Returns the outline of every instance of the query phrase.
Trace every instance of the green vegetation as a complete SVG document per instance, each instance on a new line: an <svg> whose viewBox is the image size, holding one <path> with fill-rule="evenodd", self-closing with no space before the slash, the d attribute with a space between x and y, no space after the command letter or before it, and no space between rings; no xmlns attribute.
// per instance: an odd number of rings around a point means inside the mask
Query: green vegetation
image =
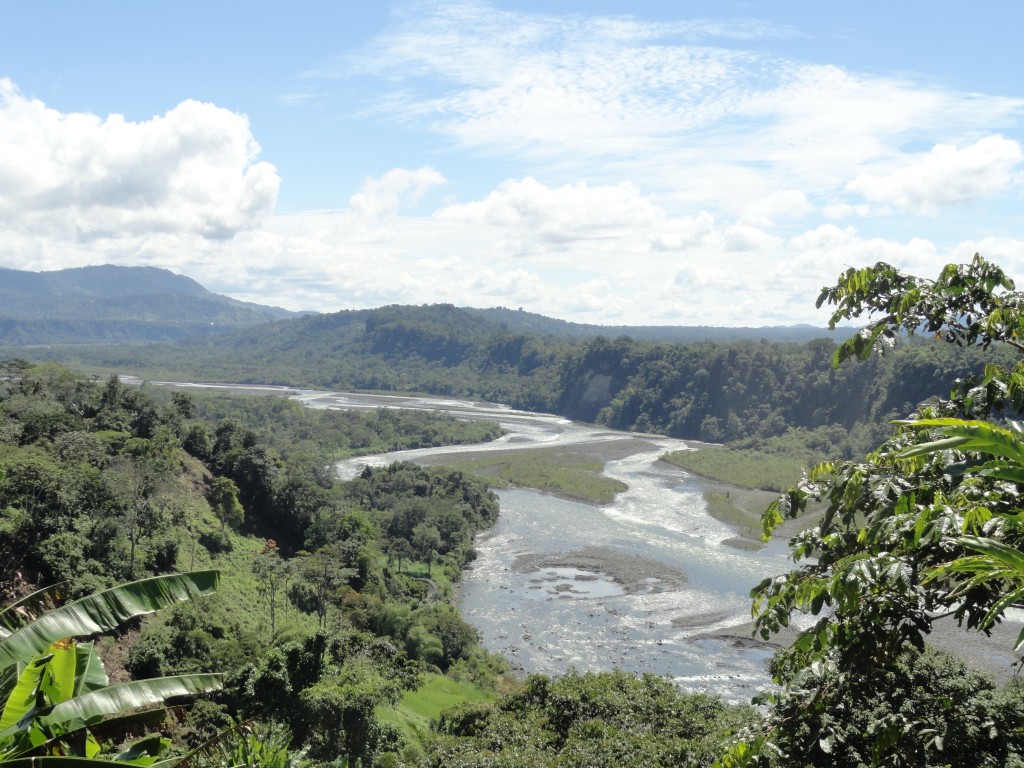
<svg viewBox="0 0 1024 768"><path fill-rule="evenodd" d="M807 463L803 460L781 455L764 453L752 450L715 446L707 446L694 450L669 452L660 458L665 461L705 477L740 487L780 492L797 483Z"/></svg>
<svg viewBox="0 0 1024 768"><path fill-rule="evenodd" d="M920 652L936 621L946 620L987 632L1024 593L1024 528L1020 492L1024 477L1024 442L1014 417L1024 409L1024 364L1017 358L1011 366L986 365L983 376L952 382L952 398L923 404L876 450L857 461L821 463L765 512L764 527L767 533L818 501L827 507L818 521L791 541L794 570L764 581L752 592L757 631L766 638L788 626L794 612L816 616L816 622L774 659L772 671L781 691L765 696L765 717L721 758L720 765L788 765L793 753L806 765L1020 765L1024 756L1018 688L997 692L989 681L967 673L957 661ZM835 352L836 365L920 331L958 345L1023 351L1024 301L1002 270L977 256L969 265L948 265L934 281L906 275L885 263L844 273L835 287L824 289L818 302L836 306L831 322L867 315L869 326Z"/></svg>
<svg viewBox="0 0 1024 768"><path fill-rule="evenodd" d="M422 750L429 739L433 727L440 719L442 712L456 706L477 705L493 701L497 697L493 690L481 687L471 682L455 680L451 677L437 674L426 674L417 689L406 692L397 703L378 712L380 720L397 728L408 743L415 745Z"/></svg>
<svg viewBox="0 0 1024 768"><path fill-rule="evenodd" d="M760 516L740 507L732 500L730 491L704 491L704 498L710 515L720 521L735 527L739 536L751 542L751 549L755 548L760 536Z"/></svg>
<svg viewBox="0 0 1024 768"><path fill-rule="evenodd" d="M33 765L58 765L47 756L70 755L92 759L103 749L96 733L125 735L135 732L141 719L130 711L184 696L192 696L221 688L220 675L182 675L139 680L112 686L93 642L76 642L75 637L109 631L136 617L214 590L219 577L216 571L151 578L105 590L45 612L46 606L60 590L51 589L31 594L0 612L0 678L3 682L0 712L0 765L22 760ZM169 741L158 735L136 741L110 762L104 761L98 765L149 764L169 747ZM157 724L167 713L163 711L143 712L144 722ZM34 618L26 618L40 609L45 611Z"/></svg>
<svg viewBox="0 0 1024 768"><path fill-rule="evenodd" d="M451 469L426 469L407 464L367 471L357 480L342 484L325 468L330 455L353 441L337 429L372 433L371 443L470 439L495 432L493 425L471 425L461 434L459 421L420 414L411 419L382 410L339 421L327 412L301 412L281 398L236 403L126 386L113 377L103 383L84 380L59 366L7 361L0 380L0 583L12 598L39 583L66 583L61 592L80 597L127 578L214 564L225 571L221 593L174 607L119 641L100 644L114 675L139 679L226 672L229 681L217 699L198 707L174 733L183 746L196 746L236 718L276 720L288 725L294 749L305 746L313 759L331 761L343 754L367 762L396 746L401 735L378 722L375 712L417 686L422 672L451 670L486 684L502 671L501 663L480 650L474 633L447 601L464 564L473 556L473 536L497 517L497 502L484 483ZM236 733L234 750L254 746ZM202 417L207 409L221 415L210 422ZM40 656L38 670L51 662Z"/></svg>
<svg viewBox="0 0 1024 768"><path fill-rule="evenodd" d="M635 766L706 766L713 760L728 732L744 723L751 713L745 708L731 707L705 694L683 694L668 680L648 675L639 678L620 672L597 674L570 673L557 680L531 675L522 690L490 704L465 704L442 714L428 765L435 767L475 768L489 766L585 766L612 765Z"/></svg>
<svg viewBox="0 0 1024 768"><path fill-rule="evenodd" d="M525 487L561 495L595 504L611 503L616 494L628 488L623 482L601 475L605 463L599 459L561 448L489 452L486 456L464 458L454 455L445 458L446 463L488 479L492 485Z"/></svg>
<svg viewBox="0 0 1024 768"><path fill-rule="evenodd" d="M107 348L94 346L19 348L19 352L167 380L213 380L352 390L430 393L445 396L477 398L630 430L717 443L735 442L754 450L772 450L773 440L791 444L786 450L852 458L878 444L887 434L886 422L908 412L923 399L947 395L949 382L975 373L983 363L980 352L921 338L900 346L887 355L832 369L835 342L824 338L802 343L751 341L672 343L617 337L576 338L547 332L549 325L514 323L445 305L341 312L276 322L251 330L171 344Z"/></svg>

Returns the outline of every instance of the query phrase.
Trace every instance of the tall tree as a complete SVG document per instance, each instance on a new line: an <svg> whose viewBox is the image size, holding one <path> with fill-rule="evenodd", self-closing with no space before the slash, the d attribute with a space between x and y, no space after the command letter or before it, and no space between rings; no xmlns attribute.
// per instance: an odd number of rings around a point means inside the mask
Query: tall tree
<svg viewBox="0 0 1024 768"><path fill-rule="evenodd" d="M346 584L357 573L357 569L345 566L343 547L337 543L319 549L312 553L300 553L298 564L298 573L314 590L320 627L326 627L328 607L339 588Z"/></svg>
<svg viewBox="0 0 1024 768"><path fill-rule="evenodd" d="M976 377L953 382L950 399L922 404L878 449L857 462L823 462L765 513L766 537L785 519L800 516L811 501L825 504L821 519L791 541L795 570L761 583L753 592L757 631L765 638L789 625L794 611L819 617L773 665L776 680L782 687L761 729L749 735L722 758L721 765L772 764L771 754L784 754L783 744L793 745L793 728L803 728L807 764L831 765L830 750L843 739L843 728L823 715L837 681L894 673L909 651L922 648L934 621L947 617L973 628L987 629L1021 593L1024 571L1006 567L1008 562L1024 563L1024 516L1021 512L1024 455L1019 428L1006 417L1020 412L1024 403L1024 362L1005 367L990 364ZM835 364L896 345L903 336L921 333L962 346L988 347L1001 344L1024 352L1024 299L1001 269L977 256L967 265L947 265L935 281L907 275L885 263L844 273L835 286L824 288L817 303L836 306L829 325L866 316L868 325L835 351ZM920 756L907 752L910 741L897 737L901 724L879 721L870 726L872 758L877 764L928 764L945 762L942 739L912 740Z"/></svg>
<svg viewBox="0 0 1024 768"><path fill-rule="evenodd" d="M285 589L293 573L291 562L281 559L276 542L268 539L263 548L254 558L252 564L252 571L261 585L261 590L267 599L270 623L270 637L272 641L276 635L276 612L279 593Z"/></svg>
<svg viewBox="0 0 1024 768"><path fill-rule="evenodd" d="M123 455L113 462L106 475L108 486L120 502L120 518L129 541L129 554L128 577L135 577L137 567L137 549L144 538L161 532L170 525L164 508L175 486L175 473L176 467L173 436L162 430L158 438L151 439L133 438L127 441Z"/></svg>
<svg viewBox="0 0 1024 768"><path fill-rule="evenodd" d="M437 551L441 546L441 536L436 526L430 523L423 522L415 526L412 533L412 546L415 551L428 565L428 576L431 575L431 568L433 560L439 555Z"/></svg>
<svg viewBox="0 0 1024 768"><path fill-rule="evenodd" d="M229 526L234 529L241 525L245 516L244 509L238 499L238 487L229 477L219 476L214 478L209 490L209 499L212 507L221 524L221 533L225 533L225 527Z"/></svg>

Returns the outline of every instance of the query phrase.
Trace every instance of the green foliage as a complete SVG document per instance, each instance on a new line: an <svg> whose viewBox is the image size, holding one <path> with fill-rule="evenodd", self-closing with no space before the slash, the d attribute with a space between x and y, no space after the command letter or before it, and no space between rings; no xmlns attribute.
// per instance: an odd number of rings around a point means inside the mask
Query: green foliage
<svg viewBox="0 0 1024 768"><path fill-rule="evenodd" d="M235 529L240 526L244 520L244 509L237 498L239 490L236 484L229 478L222 476L214 479L209 492L210 503L216 515L221 522L222 532L227 525Z"/></svg>
<svg viewBox="0 0 1024 768"><path fill-rule="evenodd" d="M948 264L934 281L906 274L881 261L872 267L849 269L841 275L835 286L823 288L817 302L818 308L827 302L836 307L828 323L833 329L838 322L867 315L872 320L864 329L837 348L835 358L836 365L853 356L868 356L871 351L894 346L901 332L911 335L919 332L933 334L959 346L979 346L986 350L994 342L1004 343L1024 352L1024 344L1016 340L1022 335L1022 297L1014 291L1014 283L1000 268L977 255L966 265Z"/></svg>
<svg viewBox="0 0 1024 768"><path fill-rule="evenodd" d="M809 739L835 702L830 696L892 676L904 676L891 710L900 714L875 713L859 753L880 764L998 764L1018 746L1012 738L1014 721L996 723L983 737L955 731L953 723L922 725L938 718L936 701L971 728L966 704L945 703L937 685L909 688L904 667L939 617L950 617L969 627L987 630L1024 591L1020 491L1023 452L1017 425L1000 426L1000 412L1021 410L1020 368L989 364L983 375L954 383L952 399L923 405L910 419L898 422L892 436L860 462L824 462L765 512L766 534L786 518L797 516L811 499L824 501L827 509L818 523L791 541L796 570L762 582L752 593L757 630L765 637L788 625L794 611L819 617L776 664L776 678L787 687L774 701L764 725L728 758L771 762L773 752L793 747L790 738ZM878 318L836 352L837 362L921 329L959 345L987 347L998 341L1016 349L1021 303L1003 272L976 256L970 265L948 265L935 282L907 276L885 264L844 273L836 287L823 289L820 300L838 305L831 322L864 314ZM959 743L990 742L958 757ZM825 733L820 744L832 749L842 740Z"/></svg>
<svg viewBox="0 0 1024 768"><path fill-rule="evenodd" d="M708 765L730 730L745 722L750 713L745 709L732 707L704 694L685 694L669 681L649 675L639 678L620 672L597 673L571 674L554 680L541 676L530 676L523 690L490 704L468 703L443 712L438 723L438 735L428 749L429 765L459 767L505 765L560 766L616 765L685 766Z"/></svg>
<svg viewBox="0 0 1024 768"><path fill-rule="evenodd" d="M446 457L446 462L450 465L474 474L514 486L532 488L546 492L562 494L588 502L598 504L610 503L618 493L626 489L625 483L602 475L604 466L603 461L564 449L536 449L497 452L491 451L486 457L466 458L455 456Z"/></svg>
<svg viewBox="0 0 1024 768"><path fill-rule="evenodd" d="M219 675L190 675L141 680L110 686L102 662L92 643L77 643L74 637L109 631L131 619L213 590L219 579L215 571L153 578L116 587L49 611L32 620L21 620L9 612L4 614L8 628L0 632L0 693L4 696L0 716L0 762L26 756L77 754L91 759L99 753L100 745L91 731L108 715L122 715L136 708L162 703L167 699L210 691L222 687ZM118 759L146 765L168 745L158 737L138 744ZM113 721L106 720L103 727L109 730Z"/></svg>
<svg viewBox="0 0 1024 768"><path fill-rule="evenodd" d="M386 744L388 731L380 726L375 715L375 707L396 702L403 691L415 687L418 682L418 667L407 662L405 655L389 642L364 633L352 632L329 637L325 632L319 632L301 643L287 645L273 651L260 663L245 670L235 685L242 712L288 723L297 744L308 745L312 757L329 760L343 755L368 760Z"/></svg>
<svg viewBox="0 0 1024 768"><path fill-rule="evenodd" d="M204 768L222 768L227 765L236 768L292 768L301 765L305 755L304 751L294 752L289 749L292 739L290 731L283 724L250 722L240 724L233 722L187 756L182 762L185 766L194 765Z"/></svg>
<svg viewBox="0 0 1024 768"><path fill-rule="evenodd" d="M823 662L804 669L787 678L787 694L774 701L772 747L778 751L777 764L845 768L857 768L864 765L981 766L1019 765L1024 755L1022 692L1015 681L999 691L987 677L967 669L962 661L940 651L904 649L892 664L869 670L844 669L835 663Z"/></svg>

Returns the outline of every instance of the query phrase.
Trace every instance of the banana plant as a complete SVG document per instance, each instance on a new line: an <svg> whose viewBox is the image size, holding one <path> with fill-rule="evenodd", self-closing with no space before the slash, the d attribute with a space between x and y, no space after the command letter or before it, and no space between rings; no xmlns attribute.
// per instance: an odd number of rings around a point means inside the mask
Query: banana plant
<svg viewBox="0 0 1024 768"><path fill-rule="evenodd" d="M109 631L128 620L184 600L212 592L220 581L217 570L154 577L107 589L28 620L17 619L8 608L0 617L0 765L25 758L65 766L72 755L96 765L101 746L90 729L116 714L130 720L138 716L123 713L164 703L167 699L220 689L221 675L184 675L137 681L111 686L93 642L78 642L75 638ZM159 737L151 737L136 743L118 758L118 764L150 765L168 744Z"/></svg>

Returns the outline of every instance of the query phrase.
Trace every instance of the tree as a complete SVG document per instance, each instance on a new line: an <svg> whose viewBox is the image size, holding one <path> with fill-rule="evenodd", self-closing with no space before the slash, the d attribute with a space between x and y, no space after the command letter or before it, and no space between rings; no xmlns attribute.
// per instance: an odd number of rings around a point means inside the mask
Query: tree
<svg viewBox="0 0 1024 768"><path fill-rule="evenodd" d="M226 525L235 528L241 525L245 518L245 512L238 498L238 487L229 477L219 476L214 479L209 492L209 499L214 511L221 523L221 533L224 534Z"/></svg>
<svg viewBox="0 0 1024 768"><path fill-rule="evenodd" d="M420 523L412 530L412 546L415 551L428 565L428 577L430 573L433 560L438 555L437 551L441 546L441 538L437 527L428 523Z"/></svg>
<svg viewBox="0 0 1024 768"><path fill-rule="evenodd" d="M410 557L413 553L413 548L407 539L401 538L395 539L387 539L386 545L389 556L397 559L398 567L398 572L402 573L402 565L403 559Z"/></svg>
<svg viewBox="0 0 1024 768"><path fill-rule="evenodd" d="M767 510L763 520L766 538L783 519L800 516L812 500L825 505L821 519L790 542L796 569L763 582L752 591L756 631L766 638L788 625L794 611L819 617L773 664L775 678L782 686L762 727L737 744L720 762L725 766L769 761L771 753L784 754L785 736L795 717L815 720L837 678L892 674L911 649L921 649L934 621L945 618L985 631L1012 602L1024 595L1024 515L1021 508L1024 456L1019 427L1005 417L1020 412L1024 401L1024 363L1010 367L986 366L982 375L953 382L950 399L922 404L879 448L858 462L823 462ZM834 364L896 345L901 338L920 333L963 346L989 347L999 343L1024 352L1024 299L1003 271L976 255L970 264L946 266L935 281L906 275L888 264L846 271L835 286L823 289L818 302L836 306L829 325L867 315L868 325L836 350ZM873 761L919 765L882 723L871 726ZM819 718L814 736L827 746L838 742L839 732ZM940 739L926 759L947 762ZM817 706L791 707L799 697Z"/></svg>
<svg viewBox="0 0 1024 768"><path fill-rule="evenodd" d="M532 674L518 691L491 703L464 703L442 711L430 749L430 766L468 768L491 766L583 767L588 766L668 766L690 768L708 765L725 734L749 717L749 709L731 706L707 694L683 692L669 680L652 675L637 677L621 671L583 674L573 671L557 679Z"/></svg>
<svg viewBox="0 0 1024 768"><path fill-rule="evenodd" d="M299 643L291 643L274 649L262 660L245 671L237 689L241 697L241 709L246 716L256 715L288 724L294 736L293 747L304 745L310 748L310 756L321 761L361 760L370 765L387 731L376 721L376 708L396 701L403 691L417 688L419 681L419 665L408 662L406 656L388 640L363 633L350 631L331 634L321 630Z"/></svg>
<svg viewBox="0 0 1024 768"><path fill-rule="evenodd" d="M276 611L278 594L286 588L288 581L294 572L291 563L281 558L276 544L273 540L268 540L262 550L254 558L252 564L252 571L261 585L261 591L266 595L268 603L270 623L270 638L274 639L276 632Z"/></svg>
<svg viewBox="0 0 1024 768"><path fill-rule="evenodd" d="M342 546L338 543L328 546L322 547L313 553L299 553L298 570L300 575L314 590L320 627L325 627L327 622L327 610L332 598L340 587L344 585L357 573L357 569L345 566L342 554Z"/></svg>
<svg viewBox="0 0 1024 768"><path fill-rule="evenodd" d="M164 511L164 506L174 486L174 477L167 462L150 455L141 454L134 457L123 457L114 462L106 474L106 480L111 492L119 499L121 510L119 516L130 543L128 571L128 577L134 577L136 573L137 550L143 538L159 532L166 528L169 522Z"/></svg>

